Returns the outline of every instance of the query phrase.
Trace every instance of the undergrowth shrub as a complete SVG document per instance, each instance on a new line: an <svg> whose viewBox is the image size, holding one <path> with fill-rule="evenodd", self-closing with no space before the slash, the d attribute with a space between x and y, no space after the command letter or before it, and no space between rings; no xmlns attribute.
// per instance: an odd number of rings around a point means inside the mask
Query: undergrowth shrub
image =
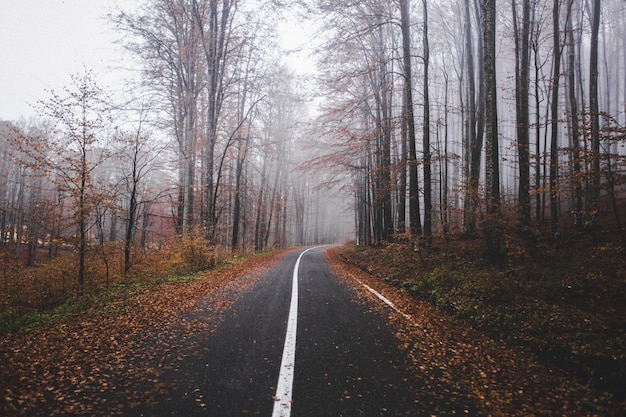
<svg viewBox="0 0 626 417"><path fill-rule="evenodd" d="M211 268L215 266L216 262L216 247L200 236L199 233L194 232L187 235L180 236L167 240L159 252L161 254L159 266L161 270L166 271L171 274L183 275Z"/></svg>
<svg viewBox="0 0 626 417"><path fill-rule="evenodd" d="M197 272L215 267L227 254L222 254L199 233L191 233L185 236L175 236L156 249L144 250L137 248L132 250L130 273L124 276L124 258L123 245L119 242L91 246L86 255L85 295L78 297L78 258L71 246L64 246L57 252L57 256L48 258L47 248L39 248L35 266L26 267L24 259L14 257L16 252L4 253L0 260L0 334L26 327L33 324L42 323L74 310L72 306L88 306L89 300L119 289L172 280L172 277L189 276Z"/></svg>

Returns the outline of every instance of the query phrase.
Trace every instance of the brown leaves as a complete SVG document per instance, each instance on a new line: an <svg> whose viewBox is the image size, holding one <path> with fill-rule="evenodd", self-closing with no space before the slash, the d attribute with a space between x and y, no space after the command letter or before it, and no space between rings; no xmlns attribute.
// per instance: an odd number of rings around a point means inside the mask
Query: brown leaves
<svg viewBox="0 0 626 417"><path fill-rule="evenodd" d="M262 267L268 267L280 258L281 252L252 257L242 262L207 273L203 278L187 283L167 283L152 289L123 294L117 299L93 312L79 315L29 333L24 332L6 335L0 343L0 415L12 416L25 415L122 415L144 403L166 399L173 389L168 381L160 380L165 371L178 367L185 354L179 346L187 346L189 352L194 349L192 336L200 332L209 332L217 326L221 310L228 305L228 301L211 295L227 287L239 290L252 283ZM195 319L194 313L207 310L215 312L212 322ZM200 408L207 407L200 392L194 392L195 401Z"/></svg>
<svg viewBox="0 0 626 417"><path fill-rule="evenodd" d="M398 347L408 353L411 363L408 365L423 387L413 387L422 404L428 404L432 414L437 415L449 408L470 414L473 405L479 415L581 415L595 415L596 411L582 405L586 401L593 404L593 398L588 390L574 382L571 377L559 370L547 368L528 352L510 347L483 334L453 322L434 309L427 305L405 296L382 280L342 261L335 251L328 253L329 263L336 274L345 277L348 284L387 318L398 340ZM399 314L377 299L359 283L357 279L380 292L398 307L403 314Z"/></svg>

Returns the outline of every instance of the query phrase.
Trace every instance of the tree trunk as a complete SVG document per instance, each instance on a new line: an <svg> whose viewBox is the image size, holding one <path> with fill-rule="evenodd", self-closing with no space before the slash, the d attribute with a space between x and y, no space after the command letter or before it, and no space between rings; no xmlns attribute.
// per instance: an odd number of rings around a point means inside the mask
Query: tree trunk
<svg viewBox="0 0 626 417"><path fill-rule="evenodd" d="M403 49L404 77L405 86L406 108L405 116L408 130L409 152L409 216L410 230L412 235L416 236L421 234L422 230L420 215L418 173L416 147L415 125L412 89L411 39L409 9L409 0L400 0L401 22Z"/></svg>
<svg viewBox="0 0 626 417"><path fill-rule="evenodd" d="M400 147L400 157L398 162L399 168L399 180L397 201L397 233L402 234L406 233L406 205L407 171L407 164L408 160L407 155L407 142L408 138L407 119L406 117L402 117L400 122L401 124L400 138L401 142ZM402 114L406 114L407 108L406 89L403 91Z"/></svg>
<svg viewBox="0 0 626 417"><path fill-rule="evenodd" d="M518 190L518 215L521 229L526 231L530 228L531 215L530 192L530 154L529 149L530 145L529 134L529 46L530 24L530 0L523 0L521 29L518 23L515 0L512 0L513 18L515 37L516 75L516 126L519 173Z"/></svg>
<svg viewBox="0 0 626 417"><path fill-rule="evenodd" d="M83 150L80 172L81 177L79 185L78 214L77 224L79 235L78 249L79 265L77 281L78 281L78 291L79 295L84 294L85 286L85 269L87 238L87 214L88 212L86 200L87 174L87 163L85 150Z"/></svg>
<svg viewBox="0 0 626 417"><path fill-rule="evenodd" d="M568 51L568 95L570 111L571 136L573 168L573 176L574 200L573 212L574 216L574 225L578 227L581 226L582 195L581 158L579 139L579 130L578 103L576 95L576 81L575 76L576 54L576 50L574 42L573 28L571 14L574 0L569 0L568 9L570 17L567 21Z"/></svg>
<svg viewBox="0 0 626 417"><path fill-rule="evenodd" d="M239 230L239 226L241 211L241 179L243 168L243 160L239 158L236 162L235 182L234 201L232 229L231 250L234 251L237 249L238 245Z"/></svg>
<svg viewBox="0 0 626 417"><path fill-rule="evenodd" d="M496 0L482 0L483 41L484 59L483 63L484 71L485 106L485 133L486 155L486 197L487 213L484 225L484 229L486 245L486 253L489 260L494 263L501 263L505 254L500 203L499 158L497 99L496 55Z"/></svg>
<svg viewBox="0 0 626 417"><path fill-rule="evenodd" d="M127 223L124 244L124 278L126 282L128 282L131 263L131 251L134 238L134 233L136 225L137 215L137 185L139 179L137 169L138 169L137 162L137 154L135 153L133 160L132 170L130 199L128 213L128 219ZM135 140L139 140L138 136Z"/></svg>
<svg viewBox="0 0 626 417"><path fill-rule="evenodd" d="M550 153L550 191L551 231L554 238L558 237L559 233L559 188L558 172L559 168L558 164L559 160L558 131L559 116L558 112L560 73L561 50L560 39L560 0L554 0L553 9L553 44L554 58L552 87L551 110L551 130Z"/></svg>
<svg viewBox="0 0 626 417"><path fill-rule="evenodd" d="M464 22L465 34L465 43L467 70L468 87L467 114L465 148L466 146L465 175L467 183L465 189L463 224L463 235L468 236L474 236L476 233L476 214L478 207L478 200L480 173L480 165L482 150L482 129L479 129L477 118L483 119L482 104L477 109L475 77L474 56L471 25L471 17L469 5L470 0L465 0L464 4L465 24ZM482 103L482 93L479 94L481 103ZM482 84L482 74L479 78Z"/></svg>
<svg viewBox="0 0 626 417"><path fill-rule="evenodd" d="M591 26L589 76L589 111L591 119L591 137L593 188L592 193L594 201L596 205L600 195L601 178L600 167L600 137L599 114L598 81L598 70L599 28L601 9L601 0L593 0L592 4L593 8L591 14L592 19Z"/></svg>
<svg viewBox="0 0 626 417"><path fill-rule="evenodd" d="M429 85L429 50L428 29L427 0L423 0L423 48L424 70L424 92L423 139L423 162L424 184L424 240L426 245L430 246L432 242L432 189L431 166L430 133L430 108Z"/></svg>

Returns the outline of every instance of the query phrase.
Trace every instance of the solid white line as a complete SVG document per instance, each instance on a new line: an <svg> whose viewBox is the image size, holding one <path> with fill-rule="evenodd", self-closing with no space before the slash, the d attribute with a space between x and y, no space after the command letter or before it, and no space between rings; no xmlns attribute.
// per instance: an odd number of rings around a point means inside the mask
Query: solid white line
<svg viewBox="0 0 626 417"><path fill-rule="evenodd" d="M293 384L295 365L295 355L297 324L298 306L298 272L300 261L305 253L316 248L309 248L300 254L295 264L292 281L292 288L291 301L288 321L285 342L282 356L280 372L277 387L272 417L289 417L291 413L291 408Z"/></svg>
<svg viewBox="0 0 626 417"><path fill-rule="evenodd" d="M396 305L379 292L374 289L361 281L357 279L356 280L363 286L378 298L381 300L398 313L404 317L415 325L418 326L414 319L409 315L405 313L395 306Z"/></svg>
<svg viewBox="0 0 626 417"><path fill-rule="evenodd" d="M392 302L380 293L366 284L360 281L357 281L377 297L384 302L393 309L398 310Z"/></svg>

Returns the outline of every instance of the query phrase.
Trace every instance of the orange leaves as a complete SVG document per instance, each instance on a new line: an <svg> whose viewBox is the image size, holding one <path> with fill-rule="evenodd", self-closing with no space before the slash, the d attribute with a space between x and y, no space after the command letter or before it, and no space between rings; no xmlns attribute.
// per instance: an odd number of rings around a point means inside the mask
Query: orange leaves
<svg viewBox="0 0 626 417"><path fill-rule="evenodd" d="M229 303L217 297L210 298L217 290L230 286L245 286L254 282L255 272L279 259L280 253L258 255L245 261L206 274L195 281L166 283L152 289L121 293L106 306L102 305L93 312L80 314L36 331L8 334L0 342L0 416L30 415L128 415L130 410L160 398L167 398L174 388L161 378L167 370L177 368L184 355L179 348L182 342L193 352L192 336L200 332L211 332L220 318L219 312ZM216 311L214 322L195 320L193 313L199 311ZM201 408L207 407L202 394L197 389L194 393L196 405Z"/></svg>

